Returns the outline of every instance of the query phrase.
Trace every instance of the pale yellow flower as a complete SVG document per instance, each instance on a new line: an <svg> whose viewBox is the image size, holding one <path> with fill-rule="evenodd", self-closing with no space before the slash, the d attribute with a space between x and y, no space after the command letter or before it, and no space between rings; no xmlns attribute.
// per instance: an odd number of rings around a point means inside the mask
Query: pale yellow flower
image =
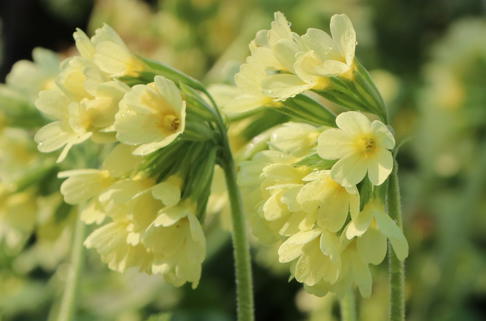
<svg viewBox="0 0 486 321"><path fill-rule="evenodd" d="M0 241L3 241L8 247L17 248L21 247L34 229L36 222L36 217L38 208L36 202L36 198L34 194L30 192L13 193L2 184L0 184Z"/></svg>
<svg viewBox="0 0 486 321"><path fill-rule="evenodd" d="M339 128L327 129L319 136L317 150L320 157L330 160L338 160L333 166L331 170L331 175L333 179L344 186L352 186L358 184L367 174L371 182L375 185L381 185L387 178L391 172L393 167L393 157L390 150L394 148L395 142L393 135L387 127L381 121L375 120L372 122L363 114L359 112L352 111L342 113L336 117L336 123Z"/></svg>
<svg viewBox="0 0 486 321"><path fill-rule="evenodd" d="M336 282L340 274L341 262L338 239L333 233L323 232L317 229L313 230L298 232L287 239L280 247L278 251L280 263L285 263L295 261L291 267L291 272L296 280L308 286L313 286L322 281L332 283Z"/></svg>
<svg viewBox="0 0 486 321"><path fill-rule="evenodd" d="M74 57L64 62L60 73L56 79L56 84L50 89L39 92L35 106L54 121L41 128L36 134L35 139L41 152L50 152L63 148L57 162L63 161L72 146L83 142L90 138L98 142L114 141L114 135L112 127L115 114L118 110L118 103L129 87L120 81L114 80L108 80L94 64L82 57Z"/></svg>
<svg viewBox="0 0 486 321"><path fill-rule="evenodd" d="M302 123L286 122L288 123L283 124L272 132L269 144L271 148L283 152L297 156L301 156L307 154L316 144L317 138L320 132L317 128L311 125Z"/></svg>
<svg viewBox="0 0 486 321"><path fill-rule="evenodd" d="M163 275L167 281L177 286L181 286L186 282L191 282L193 288L197 287L201 273L201 264L205 257L206 243L203 230L198 220L194 214L196 207L193 202L187 200L174 206L165 208L147 229L142 241L145 246L153 253L154 257L152 269L152 273L159 273Z"/></svg>
<svg viewBox="0 0 486 321"><path fill-rule="evenodd" d="M126 144L138 146L133 153L140 155L146 155L168 145L176 139L185 129L186 106L177 87L172 81L161 76L155 76L155 82L145 85L137 85L133 87L129 91L120 102L120 111L116 114L115 126L118 140Z"/></svg>
<svg viewBox="0 0 486 321"><path fill-rule="evenodd" d="M73 34L76 44L77 49L82 57L92 60L100 69L111 77L132 76L137 76L140 72L144 70L144 64L133 54L130 51L118 34L109 26L105 24L102 27L97 29L91 40L80 28Z"/></svg>
<svg viewBox="0 0 486 321"><path fill-rule="evenodd" d="M322 30L310 28L304 36L295 35L289 36L290 31L278 33L284 40L279 40L273 48L273 57L282 64L284 73L279 73L266 77L262 85L268 95L278 100L284 100L310 89L324 89L329 83L328 77L339 76L351 78L354 70L354 61L356 41L356 34L349 18L343 14L332 16L330 26L332 37Z"/></svg>
<svg viewBox="0 0 486 321"><path fill-rule="evenodd" d="M34 138L38 145L39 151L47 153L63 148L61 153L58 158L58 162L63 161L72 146L83 142L90 138L92 133L87 131L81 126L72 126L70 122L70 105L73 104L72 109L78 108L77 103L70 100L58 87L40 92L36 102L37 108L47 115L55 120L38 130Z"/></svg>
<svg viewBox="0 0 486 321"><path fill-rule="evenodd" d="M85 247L95 249L99 254L103 262L107 264L109 268L115 271L123 272L132 267L147 273L151 273L153 257L151 253L141 244L134 246L127 243L128 232L127 229L129 222L121 220L108 223L92 232L87 238L84 243Z"/></svg>
<svg viewBox="0 0 486 321"><path fill-rule="evenodd" d="M343 187L331 178L330 171L324 170L320 171L315 171L303 178L307 183L301 188L297 196L297 200L305 211L309 213L316 213L317 224L323 229L333 232L339 231L343 226L350 212L355 215L359 212L359 194L356 186L347 187Z"/></svg>
<svg viewBox="0 0 486 321"><path fill-rule="evenodd" d="M5 128L0 134L0 179L3 184L15 185L16 181L22 178L26 173L26 169L33 167L39 160L38 154L32 141L32 139L28 132L17 128Z"/></svg>
<svg viewBox="0 0 486 321"><path fill-rule="evenodd" d="M71 170L58 173L58 178L67 178L62 184L60 189L66 202L70 204L79 204L99 195L107 189L114 181L113 177L111 177L108 170L86 169L80 169L76 170Z"/></svg>
<svg viewBox="0 0 486 321"><path fill-rule="evenodd" d="M15 63L6 78L6 84L10 87L23 94L28 96L29 99L33 101L40 90L47 89L53 86L53 81L59 70L60 60L56 53L46 49L37 47L33 49L32 53L33 61L24 60L20 60Z"/></svg>
<svg viewBox="0 0 486 321"><path fill-rule="evenodd" d="M363 210L359 213L352 215L352 219L346 229L346 238L351 239L357 237L357 245L360 252L364 259L374 264L380 263L384 258L386 251L386 238L389 239L393 249L398 258L403 261L408 255L408 244L403 232L393 220L386 214L383 203L377 199L373 199L366 204Z"/></svg>
<svg viewBox="0 0 486 321"><path fill-rule="evenodd" d="M307 30L306 34L302 36L302 40L308 50L299 54L295 65L295 69L298 76L305 81L312 84L317 90L321 86L325 86L326 82L326 77L333 76L338 76L351 77L353 73L356 42L356 33L350 20L345 14L336 14L331 17L330 28L331 36L322 30L311 28Z"/></svg>

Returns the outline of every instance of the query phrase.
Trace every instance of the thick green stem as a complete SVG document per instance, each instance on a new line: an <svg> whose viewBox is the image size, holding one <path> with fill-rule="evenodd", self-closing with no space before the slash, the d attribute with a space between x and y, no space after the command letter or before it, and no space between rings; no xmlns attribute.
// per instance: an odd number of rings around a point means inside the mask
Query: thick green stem
<svg viewBox="0 0 486 321"><path fill-rule="evenodd" d="M79 275L81 270L83 258L83 244L85 225L78 217L76 221L72 246L70 264L63 294L58 314L57 321L71 321L75 312L76 304L75 304L79 279Z"/></svg>
<svg viewBox="0 0 486 321"><path fill-rule="evenodd" d="M346 293L340 300L341 321L356 321L357 319L356 310L356 306L355 297L353 289L349 289Z"/></svg>
<svg viewBox="0 0 486 321"><path fill-rule="evenodd" d="M405 316L404 284L404 263L398 259L390 246L389 245L388 253L390 281L390 321L405 321ZM397 163L389 180L388 195L388 209L390 217L395 220L399 227L402 228L401 208L400 199L400 190L397 172Z"/></svg>
<svg viewBox="0 0 486 321"><path fill-rule="evenodd" d="M252 280L251 260L245 219L243 214L241 198L238 186L237 186L234 162L229 150L228 150L223 164L225 175L229 199L231 204L232 220L232 232L235 266L237 293L237 309L238 321L254 321L254 316L253 289Z"/></svg>

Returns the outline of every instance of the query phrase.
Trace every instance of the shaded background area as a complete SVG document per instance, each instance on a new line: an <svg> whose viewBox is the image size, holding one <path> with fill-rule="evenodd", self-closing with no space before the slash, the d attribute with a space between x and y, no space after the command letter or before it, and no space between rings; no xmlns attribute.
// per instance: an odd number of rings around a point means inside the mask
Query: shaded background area
<svg viewBox="0 0 486 321"><path fill-rule="evenodd" d="M371 70L394 116L399 139L411 137L411 142L404 145L399 155L402 178L405 230L411 246L411 255L407 263L407 305L409 320L451 320L478 321L486 318L486 206L485 202L486 160L486 2L479 0L388 1L384 0L359 1L281 0L168 0L164 1L110 0L103 1L47 0L3 0L0 4L1 34L1 61L0 76L3 81L14 63L21 59L31 59L31 50L38 46L54 50L64 57L72 53L72 32L78 27L91 32L105 22L113 26L135 52L167 62L208 83L228 83L248 53L247 45L257 30L267 28L275 10L285 12L295 32L302 33L310 26L328 30L329 17L334 13L346 13L351 17L358 34L358 57ZM235 309L232 252L227 232L211 230L208 238L210 253L204 265L200 286L194 291L187 286L180 289L171 288L159 278L132 274L123 276L107 271L96 255L89 253L81 291L79 320L142 321L162 311L174 312L174 321L230 321ZM318 299L303 293L297 282L289 282L285 268L277 267L268 249L254 248L257 321L330 321L339 319L339 312L333 298ZM0 253L0 282L5 281L0 289L0 319L8 321L48 320L49 312L62 287L58 272L40 267L21 273L13 258L2 249ZM386 263L375 269L374 296L361 302L359 307L362 320L387 320Z"/></svg>

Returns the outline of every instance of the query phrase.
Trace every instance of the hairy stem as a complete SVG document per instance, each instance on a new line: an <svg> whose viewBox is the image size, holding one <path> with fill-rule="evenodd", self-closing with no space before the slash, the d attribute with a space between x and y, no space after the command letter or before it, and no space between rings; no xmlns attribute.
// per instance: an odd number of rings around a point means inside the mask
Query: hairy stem
<svg viewBox="0 0 486 321"><path fill-rule="evenodd" d="M390 245L389 246L388 252L390 284L390 321L404 321L405 319L404 278L405 280L404 271L404 263L397 258ZM388 192L388 209L390 217L395 220L398 226L402 229L401 207L400 200L400 190L397 171L397 164L395 163L394 169L389 181Z"/></svg>
<svg viewBox="0 0 486 321"><path fill-rule="evenodd" d="M346 293L340 300L341 321L355 321L357 320L356 311L356 306L355 297L353 289L349 289Z"/></svg>
<svg viewBox="0 0 486 321"><path fill-rule="evenodd" d="M232 232L235 266L237 293L237 309L238 321L254 321L254 313L253 290L252 277L251 260L246 225L242 208L241 196L237 184L234 162L228 147L228 151L226 154L224 168L228 194L231 205L232 219Z"/></svg>
<svg viewBox="0 0 486 321"><path fill-rule="evenodd" d="M72 321L76 308L76 298L80 272L82 267L83 255L83 243L85 226L83 222L77 217L75 226L74 235L71 252L70 264L63 294L61 301L57 319L57 321Z"/></svg>

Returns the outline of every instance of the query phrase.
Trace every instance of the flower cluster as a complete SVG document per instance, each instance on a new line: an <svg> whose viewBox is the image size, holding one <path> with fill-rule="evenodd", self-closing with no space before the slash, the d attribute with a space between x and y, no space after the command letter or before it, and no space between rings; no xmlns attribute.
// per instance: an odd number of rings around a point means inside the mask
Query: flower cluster
<svg viewBox="0 0 486 321"><path fill-rule="evenodd" d="M372 281L369 265L382 263L387 251L387 240L391 243L396 256L403 261L408 254L408 244L399 226L386 212L385 205L386 182L393 169L394 161L392 152L396 144L392 132L384 122L386 118L382 99L367 72L355 58L356 35L349 19L344 14L331 17L331 36L323 31L310 28L305 35L300 36L291 31L288 22L281 13L276 13L270 30L260 31L250 46L251 54L236 76L232 99L226 98L225 109L231 113L247 113L248 109L269 106L288 115L292 121L275 127L256 137L245 154L250 157L240 164L239 182L245 196L245 202L253 232L258 239L278 247L278 255L280 263L289 263L291 275L305 286L309 292L322 295L330 291L343 295L350 287L357 286L363 296L370 296ZM349 110L335 115L310 95L319 95ZM246 101L246 108L240 108L241 101Z"/></svg>
<svg viewBox="0 0 486 321"><path fill-rule="evenodd" d="M54 159L48 155L42 155L37 152L33 140L33 132L45 124L45 120L35 108L34 101L39 90L51 88L55 76L59 71L59 58L54 52L40 48L35 48L32 53L33 61L21 60L15 63L6 78L6 84L0 85L0 201L0 242L8 255L15 254L22 250L23 261L28 262L23 268L30 269L40 265L45 269L52 269L67 254L72 221L69 214L73 212L72 208L63 202L58 190L59 185L55 176L57 169ZM28 241L35 235L35 242Z"/></svg>
<svg viewBox="0 0 486 321"><path fill-rule="evenodd" d="M383 202L376 192L365 200L358 190L369 184L377 190L390 173L392 163L386 163L394 143L392 135L380 121L371 121L360 112L345 112L337 117L338 128L318 128L304 123L286 123L272 130L268 140L266 149L255 154L252 159L241 163L239 183L243 189L248 212L253 214L250 220L254 234L263 242L280 244L278 251L280 263L291 263L291 272L294 278L305 285L309 291L321 295L329 291L341 293L350 286L357 285L364 297L371 293L371 276L368 264L380 264L385 257L388 239L398 257L403 260L408 254L408 246L402 232L393 220L386 214Z"/></svg>
<svg viewBox="0 0 486 321"><path fill-rule="evenodd" d="M62 62L60 72L49 89L40 92L36 104L40 111L55 121L49 123L37 132L35 139L41 152L50 152L63 148L58 161L64 160L72 146L91 139L95 142L107 142L114 141L114 122L120 100L129 89L127 85L117 79L117 77L138 75L144 68L143 63L133 55L129 51L117 34L109 26L105 25L90 39L81 30L75 31L74 36L80 56L71 57Z"/></svg>
<svg viewBox="0 0 486 321"><path fill-rule="evenodd" d="M106 25L96 31L91 40L80 29L73 34L80 54L64 61L52 87L41 92L36 102L37 107L53 120L36 133L39 151L48 152L63 148L57 162L63 161L73 146L91 140L100 147L91 147L92 152L100 153L93 158L102 160L101 168L73 169L60 172L58 178L66 178L59 189L67 203L81 206L80 218L87 224L102 224L85 239L85 246L95 249L110 269L121 272L131 267L148 274L161 274L169 282L177 286L190 282L195 288L200 280L202 262L205 257L205 237L200 220L204 214L217 157L217 138L212 110L194 89L184 85L184 77L179 74L172 80L154 72L153 67L165 69L132 54L117 34ZM93 157L86 156L85 164L91 164Z"/></svg>
<svg viewBox="0 0 486 321"><path fill-rule="evenodd" d="M304 35L298 35L290 29L290 24L282 13L276 11L275 18L271 25L271 29L259 31L250 45L251 54L235 76L236 87L233 93L233 97L222 107L230 113L245 112L264 106L281 106L286 104L286 100L310 90L318 93L329 100L349 109L376 113L380 118L385 118L383 111L383 102L367 71L362 67L355 56L356 34L351 22L345 14L332 15L330 26L331 35L319 29L309 28ZM323 113L314 109L313 113L319 112Z"/></svg>

